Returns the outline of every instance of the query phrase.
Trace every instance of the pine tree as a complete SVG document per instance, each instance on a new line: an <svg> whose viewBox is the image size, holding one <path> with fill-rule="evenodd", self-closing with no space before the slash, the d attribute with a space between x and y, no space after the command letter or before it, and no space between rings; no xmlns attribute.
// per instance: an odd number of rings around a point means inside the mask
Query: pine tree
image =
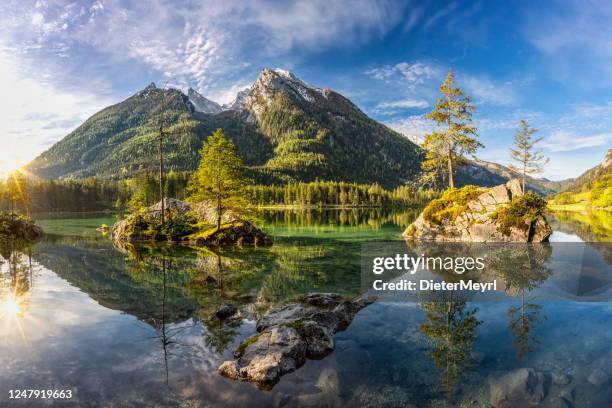
<svg viewBox="0 0 612 408"><path fill-rule="evenodd" d="M528 175L540 173L543 171L543 166L549 162L547 158L535 150L535 145L540 142L543 138L535 138L534 136L538 129L531 128L525 120L521 119L518 130L514 138L514 148L510 149L511 158L518 163L517 165L511 164L510 169L520 174L522 178L522 190L525 194L525 180Z"/></svg>
<svg viewBox="0 0 612 408"><path fill-rule="evenodd" d="M226 138L220 128L208 137L201 150L201 160L198 168L192 177L188 185L189 201L194 202L211 201L216 204L216 222L217 232L220 228L222 216L226 210L240 207L245 205L246 186L246 180L244 175L242 159L237 155L234 144Z"/></svg>
<svg viewBox="0 0 612 408"><path fill-rule="evenodd" d="M464 156L474 154L477 149L484 146L477 140L476 129L472 124L472 115L474 111L474 106L468 96L463 94L459 87L455 86L454 75L451 69L440 87L441 96L437 101L434 110L426 115L428 119L433 120L440 129L426 135L422 145L426 152L426 157L422 164L424 172L424 181L429 182L436 180L444 166L448 177L449 187L454 188L454 180L453 173L456 167L465 163Z"/></svg>

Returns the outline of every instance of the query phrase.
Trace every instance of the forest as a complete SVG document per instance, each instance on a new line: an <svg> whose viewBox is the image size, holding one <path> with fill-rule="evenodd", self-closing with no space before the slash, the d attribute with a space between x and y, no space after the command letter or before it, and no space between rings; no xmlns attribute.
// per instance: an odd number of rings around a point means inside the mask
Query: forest
<svg viewBox="0 0 612 408"><path fill-rule="evenodd" d="M159 200L159 176L151 171L142 171L131 178L120 180L96 178L64 180L33 180L17 172L0 183L0 210L17 210L28 214L46 212L84 212L125 211L132 196L138 196L144 205L152 205ZM322 207L335 206L340 207L399 208L426 203L438 194L433 190L417 190L404 186L391 190L384 189L379 184L365 184L325 181L316 181L308 183L301 182L282 185L261 185L251 184L246 186L247 201L250 205L263 207L278 206L304 207L309 206ZM187 186L192 173L171 171L165 177L166 196L184 200L187 196Z"/></svg>

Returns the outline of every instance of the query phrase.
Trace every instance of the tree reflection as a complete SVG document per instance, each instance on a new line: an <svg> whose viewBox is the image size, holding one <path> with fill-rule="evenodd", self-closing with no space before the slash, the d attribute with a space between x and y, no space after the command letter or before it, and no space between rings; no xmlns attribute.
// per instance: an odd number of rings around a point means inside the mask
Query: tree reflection
<svg viewBox="0 0 612 408"><path fill-rule="evenodd" d="M529 302L526 295L541 284L551 276L552 272L549 268L547 262L553 252L549 244L535 244L515 245L510 248L501 248L492 260L491 265L494 272L504 280L507 293L514 296L520 296L520 306L510 306L507 312L509 321L508 328L513 337L512 345L517 351L518 358L522 358L527 354L534 351L539 342L534 333L535 327L543 320L548 318L542 314L542 306Z"/></svg>
<svg viewBox="0 0 612 408"><path fill-rule="evenodd" d="M29 305L28 296L31 290L33 282L33 273L31 251L30 243L17 240L0 240L0 254L2 257L2 263L0 266L0 302L1 306L0 315L8 317L23 316Z"/></svg>
<svg viewBox="0 0 612 408"><path fill-rule="evenodd" d="M453 299L453 291L444 291L439 294L441 299L421 303L421 307L425 314L425 321L421 324L420 329L430 343L431 349L426 353L432 360L434 364L440 371L439 381L446 392L452 395L456 381L468 370L472 362L471 348L474 341L476 329L482 322L476 318L477 308L468 308L467 302Z"/></svg>

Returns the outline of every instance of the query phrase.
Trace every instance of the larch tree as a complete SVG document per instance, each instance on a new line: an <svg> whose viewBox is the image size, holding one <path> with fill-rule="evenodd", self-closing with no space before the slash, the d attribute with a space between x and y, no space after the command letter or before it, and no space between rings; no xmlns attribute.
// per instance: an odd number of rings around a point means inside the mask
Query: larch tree
<svg viewBox="0 0 612 408"><path fill-rule="evenodd" d="M440 173L447 175L449 188L454 188L454 168L465 164L465 155L473 155L477 149L484 146L477 140L476 129L472 124L472 115L475 109L469 96L465 95L455 83L453 72L449 70L445 79L439 88L441 96L437 100L434 110L425 116L436 123L437 129L425 136L422 146L426 151L425 160L421 163L424 171L423 180L429 182L436 180ZM442 170L446 167L446 171Z"/></svg>
<svg viewBox="0 0 612 408"><path fill-rule="evenodd" d="M216 207L216 222L217 232L221 227L222 215L229 209L236 209L242 207L246 204L246 179L244 174L242 158L236 153L235 146L224 135L221 129L217 129L208 137L201 150L201 158L199 166L188 184L188 200L196 203L206 201L214 203Z"/></svg>
<svg viewBox="0 0 612 408"><path fill-rule="evenodd" d="M519 125L519 129L515 135L514 140L514 147L510 149L511 158L518 164L510 164L510 169L520 174L522 183L522 190L525 194L525 185L526 177L530 175L537 174L542 172L545 164L548 163L548 159L536 150L536 145L542 141L543 137L538 138L534 136L538 129L531 128L525 119L521 119Z"/></svg>

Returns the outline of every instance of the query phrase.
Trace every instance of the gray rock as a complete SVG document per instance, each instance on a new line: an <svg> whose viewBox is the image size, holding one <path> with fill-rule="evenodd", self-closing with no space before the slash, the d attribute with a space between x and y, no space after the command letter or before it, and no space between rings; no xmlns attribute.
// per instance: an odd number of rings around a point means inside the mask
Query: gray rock
<svg viewBox="0 0 612 408"><path fill-rule="evenodd" d="M219 306L216 311L215 314L219 319L225 319L233 315L237 312L237 308L235 305L231 304L226 304Z"/></svg>
<svg viewBox="0 0 612 408"><path fill-rule="evenodd" d="M311 294L303 298L301 302L290 303L270 311L259 320L256 326L258 334L244 342L234 353L236 360L223 362L218 370L221 374L232 379L255 382L261 387L270 388L284 375L301 366L306 358L317 359L323 358L332 352L335 346L333 337L336 332L345 329L361 309L373 302L374 298L360 298L354 301L343 300L341 296L333 294Z"/></svg>
<svg viewBox="0 0 612 408"><path fill-rule="evenodd" d="M542 402L547 395L550 379L545 373L537 372L530 368L521 368L508 373L501 377L490 381L490 403L497 408L506 408L536 406Z"/></svg>
<svg viewBox="0 0 612 408"><path fill-rule="evenodd" d="M442 241L483 242L546 242L552 233L552 229L544 217L540 216L525 228L512 227L508 235L502 233L497 223L489 217L500 206L510 203L512 199L522 195L520 184L519 180L513 179L505 184L490 188L480 188L480 195L476 198L467 203L467 209L453 220L442 221L442 225L435 224L425 220L423 213L404 231L403 237L407 239Z"/></svg>
<svg viewBox="0 0 612 408"><path fill-rule="evenodd" d="M218 370L223 375L233 379L251 381L265 388L276 383L281 376L293 371L305 363L306 353L306 343L294 328L282 326L278 326L260 334L255 341L247 345L239 359L222 363Z"/></svg>
<svg viewBox="0 0 612 408"><path fill-rule="evenodd" d="M553 373L552 376L552 382L556 385L564 386L570 384L572 380L570 376L565 374Z"/></svg>
<svg viewBox="0 0 612 408"><path fill-rule="evenodd" d="M601 387L606 384L610 381L610 377L607 372L600 368L596 368L589 376L588 378L588 382L597 387Z"/></svg>

